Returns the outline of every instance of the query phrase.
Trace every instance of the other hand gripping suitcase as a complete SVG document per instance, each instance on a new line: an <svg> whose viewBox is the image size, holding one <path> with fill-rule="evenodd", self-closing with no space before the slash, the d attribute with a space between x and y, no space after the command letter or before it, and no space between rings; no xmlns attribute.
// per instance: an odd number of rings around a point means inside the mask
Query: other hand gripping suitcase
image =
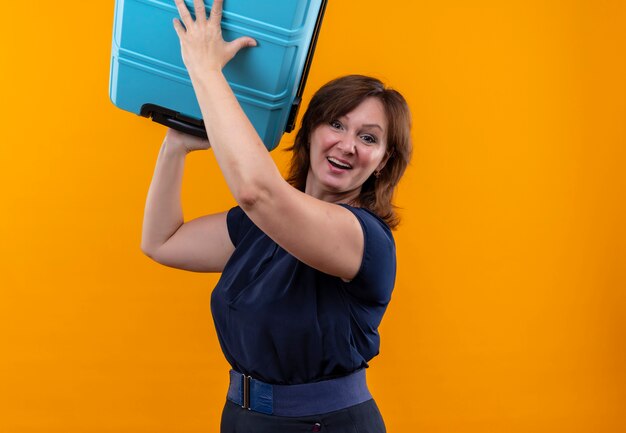
<svg viewBox="0 0 626 433"><path fill-rule="evenodd" d="M243 109L268 149L272 150L277 146L283 133L294 129L297 112L326 6L327 0L225 0L222 23L224 40L230 41L242 36L249 36L257 40L258 46L241 50L226 66L223 72ZM119 108L144 116L167 126L187 133L206 138L201 112L188 74L182 60L179 40L173 27L172 19L179 16L174 0L116 0L113 34L110 79L110 99ZM193 0L184 0L193 16ZM207 14L214 0L205 0Z"/></svg>

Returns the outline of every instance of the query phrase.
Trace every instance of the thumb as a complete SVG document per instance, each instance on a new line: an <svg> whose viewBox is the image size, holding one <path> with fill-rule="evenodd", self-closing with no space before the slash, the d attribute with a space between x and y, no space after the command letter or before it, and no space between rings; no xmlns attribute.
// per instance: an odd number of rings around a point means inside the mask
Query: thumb
<svg viewBox="0 0 626 433"><path fill-rule="evenodd" d="M248 47L253 47L257 46L257 41L250 37L241 37L234 40L229 43L229 50L233 57L242 49Z"/></svg>

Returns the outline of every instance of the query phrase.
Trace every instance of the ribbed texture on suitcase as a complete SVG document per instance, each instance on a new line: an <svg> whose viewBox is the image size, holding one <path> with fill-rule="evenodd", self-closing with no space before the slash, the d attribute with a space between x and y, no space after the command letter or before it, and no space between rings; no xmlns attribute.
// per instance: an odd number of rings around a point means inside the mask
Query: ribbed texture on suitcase
<svg viewBox="0 0 626 433"><path fill-rule="evenodd" d="M269 150L276 147L284 131L302 79L306 77L306 69L309 50L314 43L326 0L226 0L223 13L222 26L225 41L251 35L259 43L256 48L242 50L224 69L224 73L240 104ZM146 103L168 109L190 118L201 119L201 113L188 75L182 60L179 41L172 24L173 17L179 17L174 1L148 0L117 0L115 5L110 82L110 99L119 108L138 114ZM193 1L186 0L189 9L193 14ZM204 1L209 12L213 1Z"/></svg>

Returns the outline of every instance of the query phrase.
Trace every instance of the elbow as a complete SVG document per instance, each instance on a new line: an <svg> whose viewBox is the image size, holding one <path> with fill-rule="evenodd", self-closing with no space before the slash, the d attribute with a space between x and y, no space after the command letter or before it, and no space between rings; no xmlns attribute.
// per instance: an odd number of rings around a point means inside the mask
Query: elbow
<svg viewBox="0 0 626 433"><path fill-rule="evenodd" d="M259 192L252 190L244 190L236 196L236 200L241 207L244 211L248 211L252 209L256 206L259 201Z"/></svg>
<svg viewBox="0 0 626 433"><path fill-rule="evenodd" d="M246 212L259 209L265 209L269 206L271 209L271 202L281 195L282 188L287 184L274 165L275 170L262 175L252 176L241 181L233 194L237 203Z"/></svg>
<svg viewBox="0 0 626 433"><path fill-rule="evenodd" d="M140 248L141 248L142 253L153 260L155 260L155 257L157 248L154 247L144 243L142 243Z"/></svg>
<svg viewBox="0 0 626 433"><path fill-rule="evenodd" d="M153 259L153 254L150 249L144 248L142 245L141 249L142 253L146 256L152 259Z"/></svg>
<svg viewBox="0 0 626 433"><path fill-rule="evenodd" d="M269 197L269 192L263 185L255 184L250 184L241 187L235 196L236 201L244 211L248 212L255 209Z"/></svg>
<svg viewBox="0 0 626 433"><path fill-rule="evenodd" d="M286 183L276 166L272 165L266 169L240 173L240 175L235 187L231 190L235 199L241 208L247 212L261 208L265 208L265 204L269 203L277 197L280 193L281 189Z"/></svg>

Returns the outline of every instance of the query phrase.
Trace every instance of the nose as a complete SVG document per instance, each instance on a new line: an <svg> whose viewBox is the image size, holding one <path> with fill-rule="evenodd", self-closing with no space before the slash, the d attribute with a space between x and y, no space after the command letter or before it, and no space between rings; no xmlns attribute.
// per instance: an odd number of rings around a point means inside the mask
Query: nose
<svg viewBox="0 0 626 433"><path fill-rule="evenodd" d="M338 142L337 147L341 152L347 155L350 154L354 154L355 152L355 146L354 139L350 137L344 137Z"/></svg>

